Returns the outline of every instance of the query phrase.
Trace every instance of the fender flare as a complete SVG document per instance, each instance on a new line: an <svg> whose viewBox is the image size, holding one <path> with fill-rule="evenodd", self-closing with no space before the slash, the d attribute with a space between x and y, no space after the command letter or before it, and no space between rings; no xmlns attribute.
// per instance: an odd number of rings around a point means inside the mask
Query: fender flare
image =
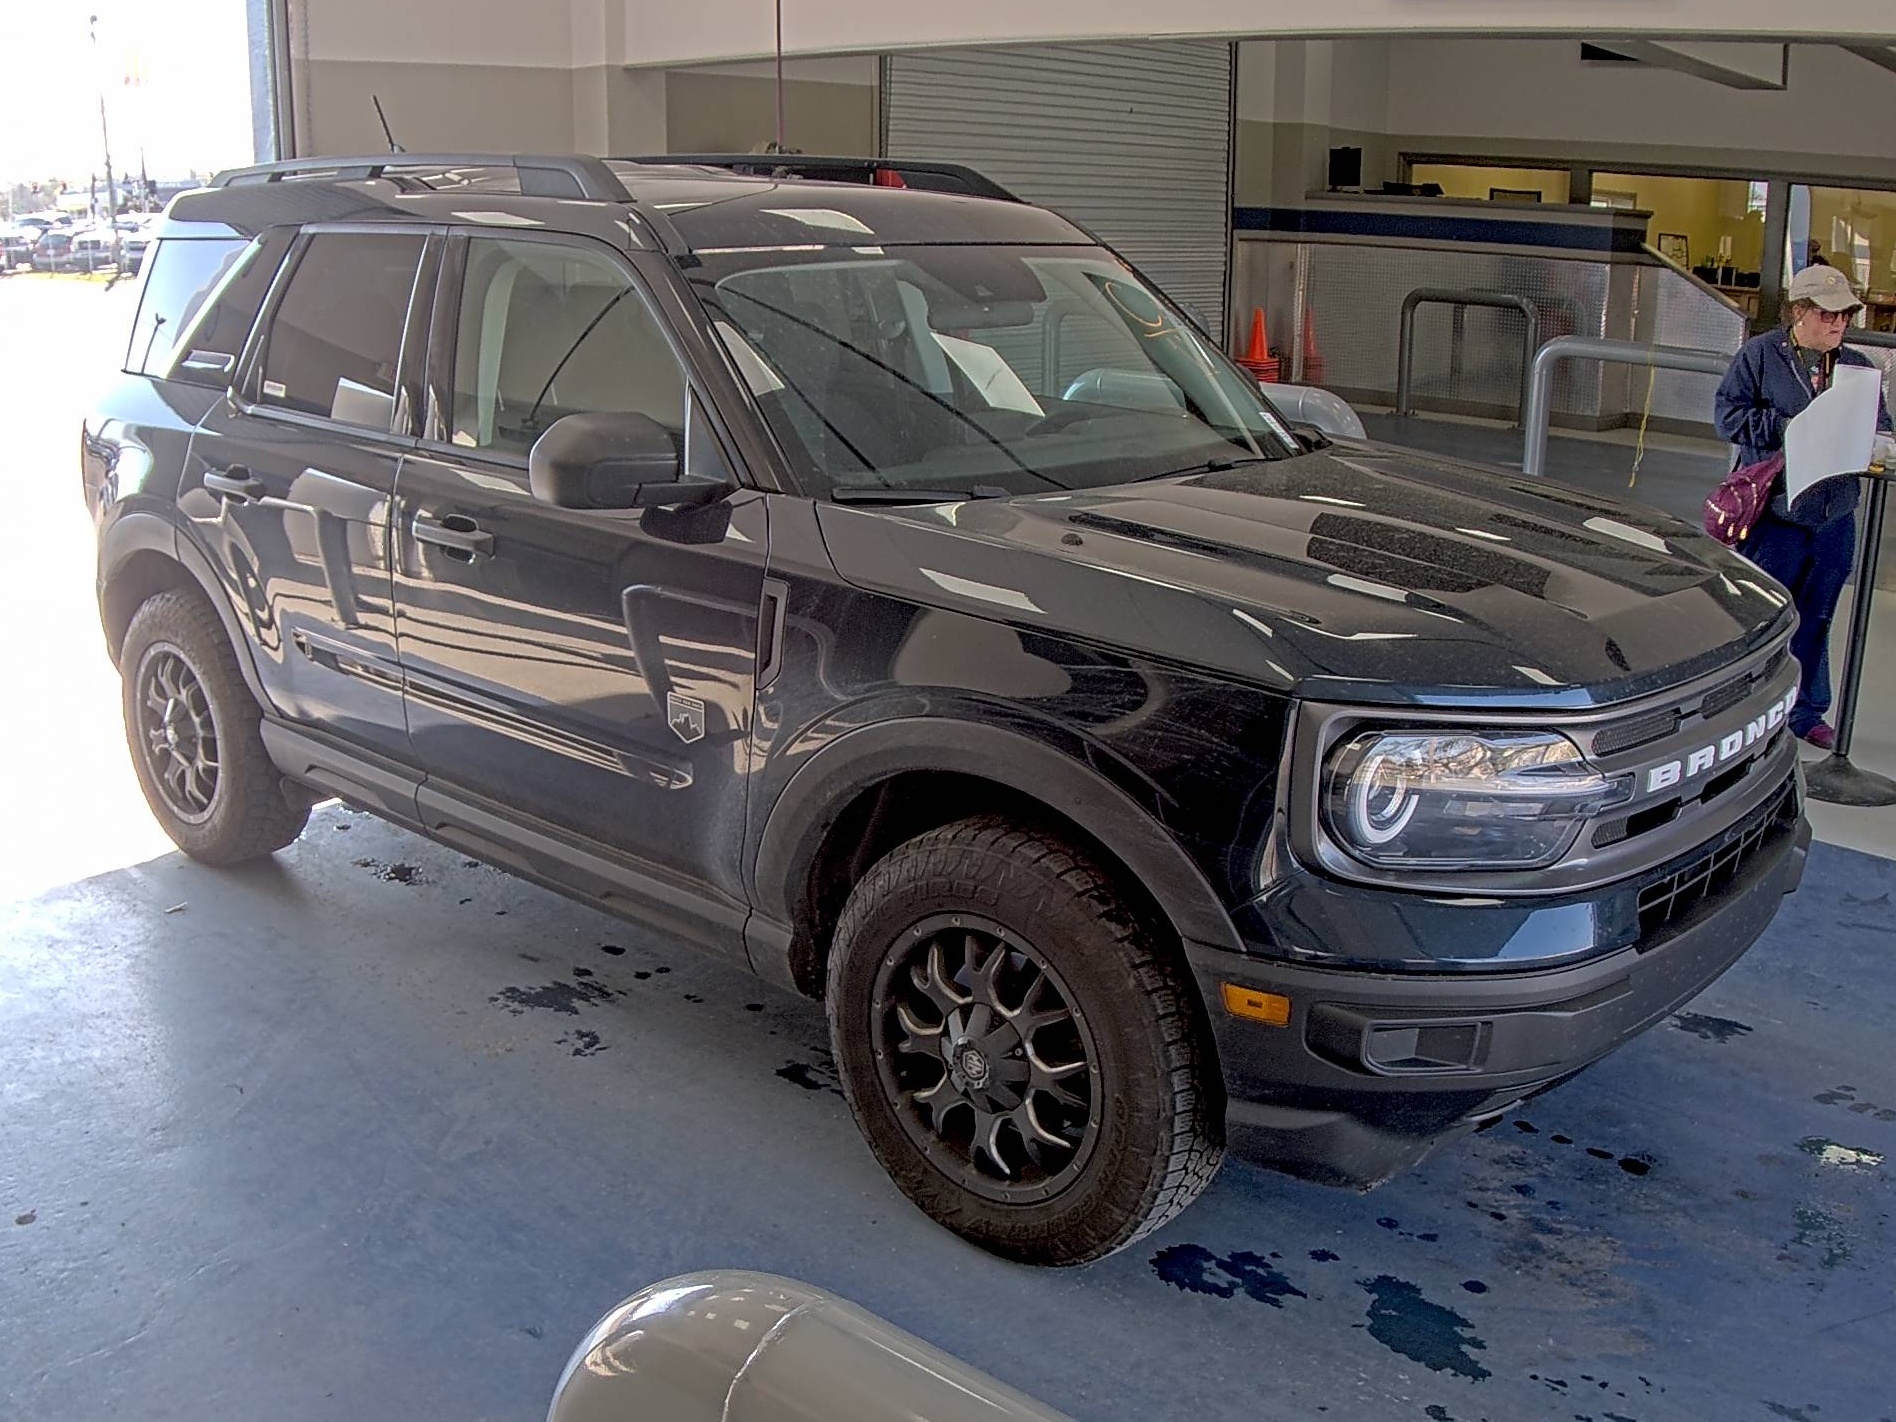
<svg viewBox="0 0 1896 1422"><path fill-rule="evenodd" d="M110 523L102 532L99 545L97 589L103 621L106 590L135 555L154 552L184 569L216 612L233 649L244 680L261 707L271 706L256 668L252 648L211 559L194 540L169 519L151 512L127 512Z"/></svg>
<svg viewBox="0 0 1896 1422"><path fill-rule="evenodd" d="M1097 769L1053 747L1010 730L963 720L905 717L878 722L849 732L826 745L792 775L770 808L754 860L754 901L760 913L785 925L795 922L797 893L808 879L822 841L844 807L872 784L908 771L953 772L1017 789L1078 826L1119 860L1142 884L1181 939L1243 952L1234 924L1205 875L1146 807Z"/></svg>

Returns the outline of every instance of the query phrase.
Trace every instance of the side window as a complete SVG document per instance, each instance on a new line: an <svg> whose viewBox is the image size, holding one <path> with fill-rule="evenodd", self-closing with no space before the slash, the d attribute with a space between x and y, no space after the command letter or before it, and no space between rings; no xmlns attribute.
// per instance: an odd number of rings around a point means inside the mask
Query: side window
<svg viewBox="0 0 1896 1422"><path fill-rule="evenodd" d="M397 370L403 330L423 246L420 235L385 233L318 233L307 244L272 319L263 354L260 403L377 430L388 430L395 405Z"/></svg>
<svg viewBox="0 0 1896 1422"><path fill-rule="evenodd" d="M208 299L237 264L249 253L252 245L238 238L221 239L165 239L156 244L146 259L146 273L124 367L129 374L160 375L166 373L181 334L192 326ZM236 351L227 352L233 365Z"/></svg>
<svg viewBox="0 0 1896 1422"><path fill-rule="evenodd" d="M684 374L649 306L623 271L603 254L564 244L478 237L469 239L454 358L449 438L459 446L523 455L546 428L565 415L582 412L642 413L682 440L686 388Z"/></svg>

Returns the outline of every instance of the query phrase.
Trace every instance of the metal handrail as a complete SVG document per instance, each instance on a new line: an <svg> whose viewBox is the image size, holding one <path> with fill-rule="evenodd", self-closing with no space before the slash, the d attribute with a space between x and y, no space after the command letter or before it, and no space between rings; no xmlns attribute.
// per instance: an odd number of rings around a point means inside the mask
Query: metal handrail
<svg viewBox="0 0 1896 1422"><path fill-rule="evenodd" d="M1540 311L1534 302L1516 294L1487 290L1424 287L1413 290L1405 297L1401 310L1398 372L1394 412L1399 416L1412 415L1413 341L1416 308L1423 304L1445 304L1458 307L1479 306L1516 311L1523 316L1526 326L1522 359L1522 399L1517 411L1517 424L1522 423L1528 401L1530 364L1540 343Z"/></svg>
<svg viewBox="0 0 1896 1422"><path fill-rule="evenodd" d="M1732 354L1712 351L1642 344L1637 342L1562 335L1550 340L1535 353L1531 363L1528 395L1523 420L1523 473L1537 477L1544 473L1552 398L1552 379L1554 364L1563 359L1582 359L1633 365L1644 365L1723 377L1731 365Z"/></svg>
<svg viewBox="0 0 1896 1422"><path fill-rule="evenodd" d="M630 198L624 185L603 160L587 155L534 155L477 153L413 154L403 152L368 156L306 157L225 170L211 178L212 188L324 175L337 182L377 179L390 169L438 168L484 168L515 169L523 192L529 195L625 202Z"/></svg>

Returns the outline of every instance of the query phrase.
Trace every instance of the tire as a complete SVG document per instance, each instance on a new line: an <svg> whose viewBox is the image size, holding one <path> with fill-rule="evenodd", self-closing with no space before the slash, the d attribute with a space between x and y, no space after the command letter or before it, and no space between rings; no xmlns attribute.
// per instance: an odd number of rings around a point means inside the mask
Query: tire
<svg viewBox="0 0 1896 1422"><path fill-rule="evenodd" d="M994 816L961 821L909 840L875 864L855 887L836 928L826 980L832 1046L849 1106L872 1150L902 1192L937 1222L996 1255L1037 1265L1080 1265L1128 1246L1184 1210L1213 1179L1223 1154L1222 1090L1181 960L1153 939L1097 864L1059 838Z"/></svg>
<svg viewBox="0 0 1896 1422"><path fill-rule="evenodd" d="M308 806L287 797L281 775L269 759L260 735L261 709L245 683L234 652L215 612L200 595L172 590L152 596L133 616L121 649L122 707L131 758L145 797L165 833L188 855L210 865L231 865L265 856L294 842L308 820Z"/></svg>

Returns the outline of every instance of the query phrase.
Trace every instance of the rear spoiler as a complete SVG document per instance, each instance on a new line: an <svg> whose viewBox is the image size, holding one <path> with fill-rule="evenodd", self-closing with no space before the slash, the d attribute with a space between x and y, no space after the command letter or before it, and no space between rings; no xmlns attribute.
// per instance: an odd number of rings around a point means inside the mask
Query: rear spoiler
<svg viewBox="0 0 1896 1422"><path fill-rule="evenodd" d="M1018 203L1019 198L975 169L961 164L911 159L814 156L784 154L673 154L636 156L613 161L658 165L686 165L714 167L749 176L827 181L960 194Z"/></svg>

